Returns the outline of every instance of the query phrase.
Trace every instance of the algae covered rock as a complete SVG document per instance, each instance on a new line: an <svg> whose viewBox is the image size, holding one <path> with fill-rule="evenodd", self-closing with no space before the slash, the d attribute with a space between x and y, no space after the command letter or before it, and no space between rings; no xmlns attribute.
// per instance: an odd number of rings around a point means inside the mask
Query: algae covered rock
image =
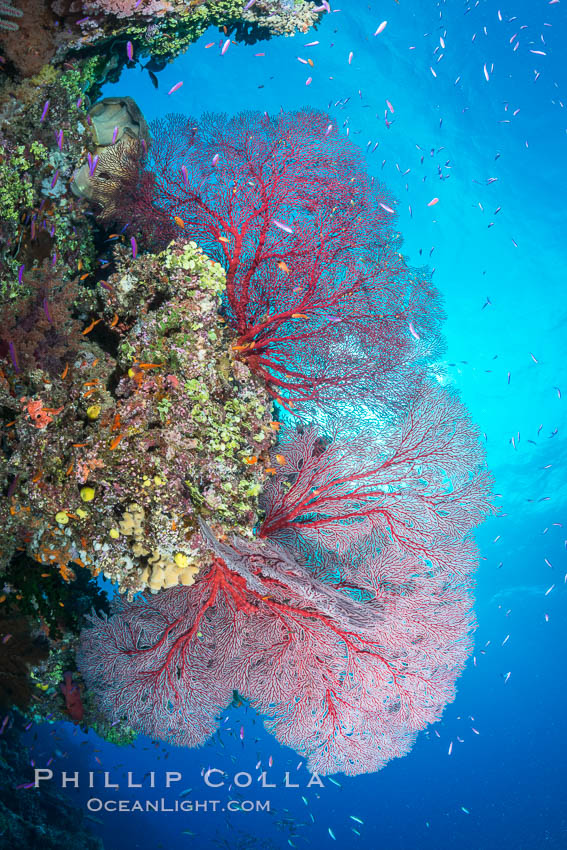
<svg viewBox="0 0 567 850"><path fill-rule="evenodd" d="M219 309L225 284L223 268L205 256L193 241L176 241L159 255L146 254L133 259L130 245L115 248L117 271L79 308L84 327L66 366L54 374L37 363L35 368L17 371L9 355L3 360L11 399L7 460L1 473L8 497L0 507L0 557L6 564L20 545L39 563L59 564L62 576L72 578L75 565L88 567L94 575L104 573L130 595L148 588L153 592L177 584L192 584L200 568L213 558L198 528L201 519L221 538L231 531L250 538L258 521L258 497L269 470L269 451L275 442L278 424L272 421L269 395L245 364L238 361ZM17 343L10 351L18 358Z"/></svg>

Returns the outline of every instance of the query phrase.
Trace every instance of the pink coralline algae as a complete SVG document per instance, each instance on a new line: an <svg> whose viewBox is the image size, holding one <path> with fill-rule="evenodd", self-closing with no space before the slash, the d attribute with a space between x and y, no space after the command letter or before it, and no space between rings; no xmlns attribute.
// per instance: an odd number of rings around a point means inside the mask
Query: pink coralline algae
<svg viewBox="0 0 567 850"><path fill-rule="evenodd" d="M43 402L39 399L29 399L22 397L21 402L29 419L35 428L40 429L44 429L53 421L53 417L62 411L63 407L55 408L57 409L44 407Z"/></svg>

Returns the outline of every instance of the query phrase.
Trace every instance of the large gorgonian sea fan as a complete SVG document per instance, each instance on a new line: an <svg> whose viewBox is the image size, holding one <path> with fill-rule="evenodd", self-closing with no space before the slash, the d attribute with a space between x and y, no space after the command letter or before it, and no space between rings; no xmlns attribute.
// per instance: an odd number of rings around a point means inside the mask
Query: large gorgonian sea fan
<svg viewBox="0 0 567 850"><path fill-rule="evenodd" d="M325 774L341 771L351 775L377 770L392 758L409 752L418 730L439 718L446 703L454 697L454 683L470 652L471 600L468 586L453 575L417 581L406 595L391 593L364 603L319 581L275 544L258 545L234 539L232 546L212 542L221 554L191 588L176 588L129 603L120 602L110 619L92 618L92 628L84 630L78 661L88 685L109 720L125 719L137 730L177 745L194 746L202 743L217 729L220 712L230 703L234 687L266 718L266 726L282 742L308 757L310 770Z"/></svg>
<svg viewBox="0 0 567 850"><path fill-rule="evenodd" d="M466 409L453 393L436 387L423 388L411 405L401 427L384 429L379 440L368 430L343 439L338 424L330 435L323 435L316 427L284 431L273 453L275 475L264 487L263 502L265 517L258 534L298 548L298 536L304 544L343 554L355 543L374 534L387 546L391 542L400 550L442 567L442 556L438 544L448 540L460 540L489 513L489 478L484 469L484 454Z"/></svg>
<svg viewBox="0 0 567 850"><path fill-rule="evenodd" d="M223 115L205 115L200 121L174 114L152 124L152 143L147 160L120 199L124 221L151 244L166 244L183 230L227 270L225 316L239 335L234 348L255 372L263 377L272 396L297 413L307 404L332 408L351 399L391 408L402 405L419 380L424 357L439 351L438 325L442 315L438 294L425 270L410 269L400 252L401 240L393 228L393 202L386 191L366 175L360 150L340 134L332 120L323 113L307 109L272 117L259 113L243 113L230 119Z"/></svg>
<svg viewBox="0 0 567 850"><path fill-rule="evenodd" d="M402 430L379 449L384 461L358 475L361 451L350 456L351 477L347 479L348 451L305 434L295 454L304 460L293 465L293 449L289 450L291 488L278 481L266 495L268 524L289 495L291 504L302 494L323 495L317 510L297 512L298 526L290 536L290 505L278 541L248 542L234 538L231 545L218 542L204 524L201 531L216 556L212 567L200 573L194 587L174 589L130 603L119 602L111 619L93 618L82 639L78 664L105 714L114 722L122 718L138 730L178 745L194 746L204 742L217 729L219 716L237 689L266 719L266 726L280 740L308 758L311 771L354 774L380 769L391 758L408 753L417 732L440 717L445 704L454 698L455 682L470 652L473 621L471 579L477 554L469 533L488 511L488 487L473 429L457 400L433 394L420 411L412 410ZM439 414L428 427L426 415L435 399ZM323 528L323 513L333 536L310 533ZM354 514L363 520L354 534L348 519ZM416 496L414 489L417 473L424 481ZM366 492L352 493L358 482L366 483ZM442 475L442 451L448 460ZM343 481L349 480L350 493L343 490ZM281 441L284 446L291 444L290 434Z"/></svg>
<svg viewBox="0 0 567 850"><path fill-rule="evenodd" d="M355 774L372 771L409 751L418 731L441 717L472 647L472 577L478 557L471 532L490 511L490 486L477 433L458 397L426 377L433 355L438 352L439 301L427 275L410 270L397 249L399 242L390 225L392 202L362 171L360 152L339 135L327 116L305 110L272 118L264 115L206 116L200 124L175 116L155 125L151 158L130 186L129 218L155 245L185 230L226 269L227 285L223 316L239 336L234 348L289 413L308 411L314 420L284 425L270 463L257 540L218 541L202 521L201 534L214 557L191 585L116 604L110 619L93 617L83 634L78 660L85 679L108 718L177 745L198 746L211 736L235 688L258 710L277 739L305 755L313 772ZM330 416L355 410L376 410L364 425Z"/></svg>

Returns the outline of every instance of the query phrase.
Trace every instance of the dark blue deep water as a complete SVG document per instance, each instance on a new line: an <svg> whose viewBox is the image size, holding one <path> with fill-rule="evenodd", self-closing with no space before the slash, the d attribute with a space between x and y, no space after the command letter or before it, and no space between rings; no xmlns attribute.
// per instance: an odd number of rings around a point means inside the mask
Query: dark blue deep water
<svg viewBox="0 0 567 850"><path fill-rule="evenodd" d="M175 750L140 739L130 748L116 748L69 726L43 729L37 749L44 759L58 750L55 767L69 771L110 771L110 782L123 782L121 790L81 788L80 798L131 799L141 792L124 788L126 771L136 780L154 770L157 796L165 799L220 800L215 812L140 814L99 814L91 826L110 850L169 848L352 848L400 850L556 850L567 847L565 646L567 641L566 378L567 88L565 3L542 0L405 0L374 3L346 0L313 33L246 46L233 44L222 57L218 31L209 32L160 74L157 91L144 70L128 70L104 94L134 96L149 120L177 111L198 117L205 111L325 109L367 154L367 168L398 198L399 227L410 264L434 266L434 281L446 300L447 378L460 392L483 434L502 513L485 524L477 535L482 557L477 582L475 651L459 681L457 696L439 723L420 735L413 751L376 774L325 779L323 788L306 786L309 777L296 754L278 745L246 704L227 710L219 735L202 750ZM228 785L239 771L252 774L252 785L239 791L241 800L269 801L270 811L228 813L227 800L239 797ZM229 774L225 788L206 788L201 773L211 766ZM278 788L258 788L258 761ZM184 775L169 791L164 787L167 770ZM285 771L299 787L283 788ZM166 93L180 80L185 84L169 97ZM387 27L374 37L378 25L387 19ZM312 58L313 67L297 61Z"/></svg>

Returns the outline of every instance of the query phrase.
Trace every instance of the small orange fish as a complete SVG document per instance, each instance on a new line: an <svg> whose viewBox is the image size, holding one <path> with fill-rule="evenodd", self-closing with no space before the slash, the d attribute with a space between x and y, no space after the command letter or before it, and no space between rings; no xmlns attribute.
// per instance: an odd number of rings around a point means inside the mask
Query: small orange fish
<svg viewBox="0 0 567 850"><path fill-rule="evenodd" d="M161 368L163 364L143 363L137 363L136 365L138 368L146 370L156 368Z"/></svg>
<svg viewBox="0 0 567 850"><path fill-rule="evenodd" d="M101 321L100 317L99 319L93 320L89 326L85 329L82 331L82 335L85 335L91 332L96 325Z"/></svg>
<svg viewBox="0 0 567 850"><path fill-rule="evenodd" d="M287 461L286 460L284 456L280 454L276 454L275 457L276 460L279 465L285 465Z"/></svg>
<svg viewBox="0 0 567 850"><path fill-rule="evenodd" d="M174 221L179 228L183 228L185 227L185 223L178 215L174 216Z"/></svg>
<svg viewBox="0 0 567 850"><path fill-rule="evenodd" d="M115 327L119 320L118 314L116 313L115 313L113 318L109 325L110 329L111 328Z"/></svg>
<svg viewBox="0 0 567 850"><path fill-rule="evenodd" d="M310 66L313 67L314 67L314 63L312 59L309 58L307 61Z"/></svg>
<svg viewBox="0 0 567 850"><path fill-rule="evenodd" d="M84 443L79 443L81 444L72 444L72 447L84 447L88 444Z"/></svg>
<svg viewBox="0 0 567 850"><path fill-rule="evenodd" d="M110 444L110 450L115 450L123 438L125 434L120 434L113 438L113 439Z"/></svg>
<svg viewBox="0 0 567 850"><path fill-rule="evenodd" d="M90 273L87 272L80 276L80 281L82 281L86 279L86 278L90 276Z"/></svg>
<svg viewBox="0 0 567 850"><path fill-rule="evenodd" d="M78 270L81 271L83 267L83 263L82 259L79 259L78 264Z"/></svg>
<svg viewBox="0 0 567 850"><path fill-rule="evenodd" d="M304 314L294 313L293 315L292 313L292 318L302 318L306 319L310 318L308 316Z"/></svg>
<svg viewBox="0 0 567 850"><path fill-rule="evenodd" d="M85 393L84 392L83 398L86 398L93 394L93 393L98 391L99 388L95 386L90 389Z"/></svg>
<svg viewBox="0 0 567 850"><path fill-rule="evenodd" d="M279 262L278 263L278 268L288 274L290 273L290 272L289 268L285 262L281 261Z"/></svg>
<svg viewBox="0 0 567 850"><path fill-rule="evenodd" d="M219 241L224 243L228 243L229 241L229 239L225 237L219 237Z"/></svg>
<svg viewBox="0 0 567 850"><path fill-rule="evenodd" d="M67 376L69 369L69 367L67 363L60 377L62 378L60 379L65 379L66 375Z"/></svg>
<svg viewBox="0 0 567 850"><path fill-rule="evenodd" d="M111 431L114 431L118 429L121 425L121 421L120 414L116 414L114 418L113 423L111 427Z"/></svg>
<svg viewBox="0 0 567 850"><path fill-rule="evenodd" d="M271 474L275 474L276 472L276 468L272 467L267 467L264 471Z"/></svg>
<svg viewBox="0 0 567 850"><path fill-rule="evenodd" d="M256 456L252 456L248 458L244 458L244 463L251 465L256 464L258 459Z"/></svg>
<svg viewBox="0 0 567 850"><path fill-rule="evenodd" d="M281 426L279 422L272 421L269 423L271 428L275 431L279 431Z"/></svg>

